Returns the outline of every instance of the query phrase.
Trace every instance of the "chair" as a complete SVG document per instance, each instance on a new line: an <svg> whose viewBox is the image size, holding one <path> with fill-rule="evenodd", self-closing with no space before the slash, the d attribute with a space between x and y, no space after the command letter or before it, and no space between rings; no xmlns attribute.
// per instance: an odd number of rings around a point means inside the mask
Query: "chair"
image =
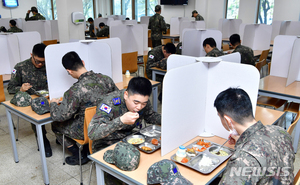
<svg viewBox="0 0 300 185"><path fill-rule="evenodd" d="M287 103L284 107L284 110L282 111L286 112L290 112L295 114L294 116L293 114L292 121L298 116L298 114L300 105L298 103L292 102Z"/></svg>
<svg viewBox="0 0 300 185"><path fill-rule="evenodd" d="M300 114L300 112L299 110L296 118L293 122L289 127L287 131L291 136L292 134L292 133L294 129L295 128L298 121L299 121L300 116L299 112Z"/></svg>
<svg viewBox="0 0 300 185"><path fill-rule="evenodd" d="M268 75L270 75L271 62L269 62L268 65Z"/></svg>
<svg viewBox="0 0 300 185"><path fill-rule="evenodd" d="M5 95L3 81L3 75L0 75L0 102L4 102L5 100Z"/></svg>
<svg viewBox="0 0 300 185"><path fill-rule="evenodd" d="M287 101L285 100L275 98L264 96L260 96L257 100L257 104L260 105L269 106L275 108L273 109L277 109L283 105L286 104Z"/></svg>
<svg viewBox="0 0 300 185"><path fill-rule="evenodd" d="M148 55L144 55L143 57L144 67L144 77L148 79L150 78L147 76L146 69L147 63Z"/></svg>
<svg viewBox="0 0 300 185"><path fill-rule="evenodd" d="M148 30L148 47L152 47L151 33L151 30Z"/></svg>
<svg viewBox="0 0 300 185"><path fill-rule="evenodd" d="M166 45L168 43L172 43L172 40L170 39L161 39L162 45Z"/></svg>
<svg viewBox="0 0 300 185"><path fill-rule="evenodd" d="M138 57L138 53L137 51L135 52L127 53L123 53L122 56L122 73L125 74L126 70L129 70L130 73L134 73L137 72L138 68L137 61L138 63L137 59Z"/></svg>
<svg viewBox="0 0 300 185"><path fill-rule="evenodd" d="M293 185L300 185L300 170L299 170L294 179L294 181Z"/></svg>
<svg viewBox="0 0 300 185"><path fill-rule="evenodd" d="M47 46L53 44L57 44L57 40L55 39L53 40L46 40L42 42Z"/></svg>
<svg viewBox="0 0 300 185"><path fill-rule="evenodd" d="M223 47L223 51L228 51L230 48L228 44L224 44Z"/></svg>
<svg viewBox="0 0 300 185"><path fill-rule="evenodd" d="M255 64L255 66L258 70L260 74L262 68L264 64L264 62L265 60L261 61L260 61Z"/></svg>
<svg viewBox="0 0 300 185"><path fill-rule="evenodd" d="M106 39L110 37L97 37L98 41L100 39Z"/></svg>
<svg viewBox="0 0 300 185"><path fill-rule="evenodd" d="M84 140L74 139L72 140L76 141L77 146L78 144L79 150L80 172L80 176L81 180L80 181L82 185L83 183L82 171L81 158L81 152L83 148L83 145L88 144L90 140L88 136L88 126L93 116L95 115L97 106L92 106L94 107L89 107L85 109L84 127ZM65 153L64 138L64 134L63 136L63 166L65 163Z"/></svg>
<svg viewBox="0 0 300 185"><path fill-rule="evenodd" d="M263 50L260 56L259 60L260 61L258 62L263 61L262 68L262 70L266 64L267 64L267 59L270 49L266 50ZM264 70L263 70L262 71L262 76L267 76L265 75L264 74Z"/></svg>

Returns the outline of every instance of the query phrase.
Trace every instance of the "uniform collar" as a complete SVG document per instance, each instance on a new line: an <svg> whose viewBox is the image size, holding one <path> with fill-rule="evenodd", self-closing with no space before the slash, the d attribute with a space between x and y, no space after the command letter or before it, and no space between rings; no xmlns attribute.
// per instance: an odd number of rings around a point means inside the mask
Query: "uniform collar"
<svg viewBox="0 0 300 185"><path fill-rule="evenodd" d="M81 76L77 79L79 80L84 79L82 78L92 75L90 74L94 74L93 73L92 69L91 71L88 71L80 75Z"/></svg>
<svg viewBox="0 0 300 185"><path fill-rule="evenodd" d="M265 127L259 120L258 122L251 126L242 133L235 146L236 146L236 148L240 146L242 147L245 142L246 144L251 137L253 135L258 131L263 128Z"/></svg>

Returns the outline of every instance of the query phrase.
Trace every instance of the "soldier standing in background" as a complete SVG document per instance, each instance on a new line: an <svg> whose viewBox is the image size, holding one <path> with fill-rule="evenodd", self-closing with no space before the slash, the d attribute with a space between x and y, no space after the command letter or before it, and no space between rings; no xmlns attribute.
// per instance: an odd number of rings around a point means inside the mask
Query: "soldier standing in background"
<svg viewBox="0 0 300 185"><path fill-rule="evenodd" d="M164 17L160 15L161 13L161 6L156 4L155 9L156 14L151 17L149 21L148 29L151 29L151 35L152 45L153 49L154 47L162 45L161 41L162 37L162 32L166 32L166 24L164 20Z"/></svg>
<svg viewBox="0 0 300 185"><path fill-rule="evenodd" d="M6 31L9 32L22 32L24 31L16 26L16 21L14 20L10 20L9 25L10 27L11 28Z"/></svg>
<svg viewBox="0 0 300 185"><path fill-rule="evenodd" d="M195 21L204 21L204 18L199 14L198 13L195 9L192 13L192 17L195 17Z"/></svg>
<svg viewBox="0 0 300 185"><path fill-rule="evenodd" d="M102 100L103 96L118 89L111 78L105 75L91 71L87 71L84 65L84 61L82 61L76 52L72 51L64 55L62 59L62 63L64 67L67 71L69 75L79 80L71 86L64 94L62 101L59 106L59 99L55 99L55 98L50 101L50 113L53 120L52 129L56 136L58 142L61 144L63 143L63 134L65 134L65 141L67 149L71 152L73 156L67 157L65 161L70 165L79 165L79 149L75 141L71 138L84 140L84 124L85 108L95 106ZM88 148L83 151L82 160L82 165L89 161L87 157Z"/></svg>
<svg viewBox="0 0 300 185"><path fill-rule="evenodd" d="M44 16L43 16L39 13L38 12L37 8L35 7L31 7L31 10L28 10L28 13L27 11L25 19L26 21L35 20L46 20ZM30 12L32 12L33 16L29 17Z"/></svg>
<svg viewBox="0 0 300 185"><path fill-rule="evenodd" d="M90 25L89 28L89 33L90 37L95 37L95 35L94 31L95 33L94 28L94 21L91 17L87 19L89 20L88 21Z"/></svg>

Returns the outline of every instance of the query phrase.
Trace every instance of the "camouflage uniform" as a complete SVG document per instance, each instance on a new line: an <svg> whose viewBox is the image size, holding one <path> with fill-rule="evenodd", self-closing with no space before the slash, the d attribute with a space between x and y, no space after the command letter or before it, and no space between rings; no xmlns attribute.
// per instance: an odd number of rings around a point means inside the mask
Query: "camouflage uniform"
<svg viewBox="0 0 300 185"><path fill-rule="evenodd" d="M26 21L37 20L46 20L44 16L43 16L39 13L37 13L37 14L30 17L29 18L29 13L26 13L25 21L26 19Z"/></svg>
<svg viewBox="0 0 300 185"><path fill-rule="evenodd" d="M291 137L284 129L277 126L264 126L260 121L255 124L242 133L235 146L235 151L229 160L227 164L226 169L220 182L220 184L231 185L238 184L244 184L249 181L253 184L276 184L275 182L281 181L281 184L292 184L294 178L293 174L294 168L293 164L295 158L292 143ZM280 170L284 167L291 167L279 172L281 173L279 176L276 169L273 175L267 173L260 175L256 175L259 174L258 170L247 168L246 173L243 175L238 176L234 171L238 171L239 167L256 167L260 169L264 167L268 168L271 167L281 167ZM288 171L289 174L286 174L286 176L282 176L285 172L283 171Z"/></svg>
<svg viewBox="0 0 300 185"><path fill-rule="evenodd" d="M212 50L206 54L206 57L210 56L211 57L216 57L224 55L220 50L217 49L219 48L214 47L216 48L212 48L214 49Z"/></svg>
<svg viewBox="0 0 300 185"><path fill-rule="evenodd" d="M6 31L8 32L23 32L23 30L15 26L13 27L11 27L11 28Z"/></svg>
<svg viewBox="0 0 300 185"><path fill-rule="evenodd" d="M245 64L249 64L255 66L255 61L253 51L252 49L246 46L240 45L238 45L233 52L233 53L235 52L239 52L241 55L241 63Z"/></svg>
<svg viewBox="0 0 300 185"><path fill-rule="evenodd" d="M35 92L34 90L38 91L39 90L48 90L47 78L46 74L46 70L45 66L44 66L40 68L36 68L33 64L31 58L26 60L15 65L14 70L13 70L11 75L11 79L9 82L8 87L7 89L10 94L14 94L21 90L20 89L23 83L30 83L31 86L32 84L32 88L31 88L27 91L25 91L31 95L36 93Z"/></svg>
<svg viewBox="0 0 300 185"><path fill-rule="evenodd" d="M94 30L94 23L91 23L89 27L89 33L90 37L95 37Z"/></svg>
<svg viewBox="0 0 300 185"><path fill-rule="evenodd" d="M162 45L161 41L162 37L162 33L163 31L166 32L166 24L164 20L164 17L157 13L151 17L149 21L148 29L151 29L151 34L152 46L153 48L157 46Z"/></svg>
<svg viewBox="0 0 300 185"><path fill-rule="evenodd" d="M152 72L151 68L154 67L159 67L163 69L166 69L166 60L162 50L162 46L157 46L148 52L148 58L146 67L146 71L148 78L152 79ZM157 75L156 80L162 82L163 78L163 76L159 75Z"/></svg>
<svg viewBox="0 0 300 185"><path fill-rule="evenodd" d="M182 53L182 42L179 42L176 47L176 54L177 54L181 55Z"/></svg>
<svg viewBox="0 0 300 185"><path fill-rule="evenodd" d="M62 134L64 134L68 137L65 137L66 146L70 146L76 143L75 141L69 138L79 139L83 139L84 135L83 131L85 110L87 107L96 106L100 102L102 97L106 94L111 92L117 90L117 88L111 78L107 76L101 74L97 74L92 71L88 71L80 76L78 80L69 90L64 93L63 100L59 106L54 101L50 105L50 111L51 117L55 122L52 123L52 129L56 136L59 142L62 143Z"/></svg>
<svg viewBox="0 0 300 185"><path fill-rule="evenodd" d="M147 123L154 124L161 124L161 115L153 111L152 105L148 99L147 105L139 112L139 117L133 125L128 125L124 124L120 121L120 117L124 114L129 111L126 106L124 98L124 93L125 89L120 91L116 91L106 95L106 96L97 107L96 113L92 119L88 128L88 135L91 140L93 140L93 144L92 147L94 152L101 150L103 148L113 144L119 141L132 133L132 131L136 126L141 125L143 118ZM111 108L110 114L100 109L103 104ZM113 99L120 98L120 104L115 105Z"/></svg>
<svg viewBox="0 0 300 185"><path fill-rule="evenodd" d="M96 35L98 37L108 37L109 35L109 26L106 26L106 25L99 31L98 29Z"/></svg>
<svg viewBox="0 0 300 185"><path fill-rule="evenodd" d="M195 21L204 21L204 18L199 14L195 17Z"/></svg>

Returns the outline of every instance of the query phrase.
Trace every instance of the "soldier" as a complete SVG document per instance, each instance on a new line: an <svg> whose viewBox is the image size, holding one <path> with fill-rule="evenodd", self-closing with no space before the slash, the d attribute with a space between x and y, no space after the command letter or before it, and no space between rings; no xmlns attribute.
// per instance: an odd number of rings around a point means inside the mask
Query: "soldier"
<svg viewBox="0 0 300 185"><path fill-rule="evenodd" d="M255 66L255 60L254 56L253 51L252 49L246 46L241 45L241 43L240 36L237 34L234 34L229 37L230 42L231 45L234 49L234 51L230 52L231 51L227 52L230 53L239 52L241 55L241 63L248 64Z"/></svg>
<svg viewBox="0 0 300 185"><path fill-rule="evenodd" d="M16 26L16 21L14 20L10 20L9 25L10 27L11 28L6 31L9 32L22 32L24 31Z"/></svg>
<svg viewBox="0 0 300 185"><path fill-rule="evenodd" d="M79 165L79 149L77 146L75 141L71 138L84 140L84 120L85 108L97 105L101 100L105 94L118 90L111 78L102 74L98 74L91 71L87 71L84 65L84 61L82 61L76 52L72 51L64 55L62 59L62 63L69 75L79 80L71 86L64 94L62 101L59 106L59 99L55 99L55 98L50 101L50 111L51 117L55 122L52 123L52 129L56 136L58 143L62 144L63 139L62 135L65 134L65 142L68 149L72 154L72 156L66 158L66 163L70 165ZM82 158L82 164L88 163L87 155L87 151L84 151Z"/></svg>
<svg viewBox="0 0 300 185"><path fill-rule="evenodd" d="M155 9L156 14L151 17L149 21L148 29L151 29L151 35L152 45L153 49L154 47L162 45L161 41L162 37L162 32L166 32L166 24L164 20L164 17L160 15L161 13L161 6L156 4Z"/></svg>
<svg viewBox="0 0 300 185"><path fill-rule="evenodd" d="M97 31L96 36L99 37L108 37L109 35L109 26L106 26L103 22L99 23L100 30L100 32L97 26L96 29Z"/></svg>
<svg viewBox="0 0 300 185"><path fill-rule="evenodd" d="M192 17L195 17L195 21L204 21L204 18L199 14L198 13L195 9L192 13Z"/></svg>
<svg viewBox="0 0 300 185"><path fill-rule="evenodd" d="M228 162L220 184L230 185L235 184L244 184L249 181L255 184L292 184L294 178L293 173L294 169L293 165L295 158L291 137L283 128L274 125L264 126L261 122L254 119L251 101L248 95L244 90L236 88L228 88L217 96L214 103L223 126L226 130L230 131L229 142L231 144L235 144L235 150Z"/></svg>
<svg viewBox="0 0 300 185"><path fill-rule="evenodd" d="M35 7L31 7L31 10L28 10L28 13L27 11L25 19L26 21L37 20L46 20L44 16L43 16L39 13L38 12L37 8ZM29 17L30 12L32 12L33 16Z"/></svg>
<svg viewBox="0 0 300 185"><path fill-rule="evenodd" d="M12 70L11 79L9 82L7 89L10 94L14 94L20 91L29 93L31 95L36 94L36 91L41 90L48 90L47 78L46 73L45 62L44 51L46 47L43 43L41 43L34 46L31 54L31 58L28 59L15 65L14 69ZM44 142L46 157L52 157L52 152L49 140L46 138L46 132L44 124L42 127ZM32 128L36 136L36 128L34 124L31 124Z"/></svg>
<svg viewBox="0 0 300 185"><path fill-rule="evenodd" d="M221 56L224 54L219 50L218 49L216 46L216 44L215 40L211 37L210 38L206 38L203 42L203 46L206 53L207 53L206 56L216 57Z"/></svg>
<svg viewBox="0 0 300 185"><path fill-rule="evenodd" d="M94 28L94 20L90 17L89 19L88 17L88 21L90 25L89 28L89 33L90 37L95 37Z"/></svg>
<svg viewBox="0 0 300 185"><path fill-rule="evenodd" d="M148 78L152 79L152 73L151 68L154 67L158 67L165 70L167 67L167 59L171 54L175 54L176 53L176 49L174 44L172 43L167 43L166 45L158 46L154 48L148 52L148 58L146 67L146 71ZM156 78L158 82L159 81L162 82L162 77L160 76Z"/></svg>

